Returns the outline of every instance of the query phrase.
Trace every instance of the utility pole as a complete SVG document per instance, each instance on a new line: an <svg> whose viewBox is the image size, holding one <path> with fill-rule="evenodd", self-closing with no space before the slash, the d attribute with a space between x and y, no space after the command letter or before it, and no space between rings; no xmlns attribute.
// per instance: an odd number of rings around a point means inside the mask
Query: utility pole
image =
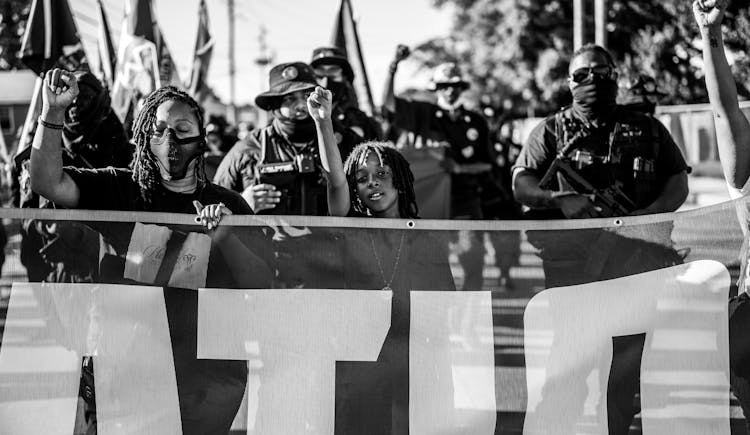
<svg viewBox="0 0 750 435"><path fill-rule="evenodd" d="M573 41L574 51L581 47L584 43L585 37L585 7L584 0L573 0L573 20L574 30Z"/></svg>
<svg viewBox="0 0 750 435"><path fill-rule="evenodd" d="M595 0L595 43L607 49L607 12L608 0Z"/></svg>
<svg viewBox="0 0 750 435"><path fill-rule="evenodd" d="M235 21L234 0L227 0L229 20L228 36L229 62L229 97L228 118L228 122L234 126L237 122L237 116L235 102Z"/></svg>
<svg viewBox="0 0 750 435"><path fill-rule="evenodd" d="M268 83L267 72L268 67L274 60L275 56L273 52L269 49L266 38L267 34L267 28L261 24L258 36L259 54L254 61L257 66L260 80L260 88L261 90L265 89ZM257 126L263 126L268 122L267 115L264 111L258 109L258 113Z"/></svg>

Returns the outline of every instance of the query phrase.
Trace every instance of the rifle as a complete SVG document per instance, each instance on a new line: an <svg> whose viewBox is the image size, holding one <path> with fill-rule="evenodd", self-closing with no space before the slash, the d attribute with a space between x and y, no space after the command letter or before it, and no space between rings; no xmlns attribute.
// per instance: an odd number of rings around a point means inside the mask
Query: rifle
<svg viewBox="0 0 750 435"><path fill-rule="evenodd" d="M597 189L571 166L572 159L565 157L561 152L555 159L540 182L539 187L547 190L551 189L552 181L558 173L568 182L575 191L581 194L588 195L597 207L601 208L602 213L607 216L622 216L627 215L637 208L635 204L621 189L621 183L617 182L613 185L609 187L601 189Z"/></svg>

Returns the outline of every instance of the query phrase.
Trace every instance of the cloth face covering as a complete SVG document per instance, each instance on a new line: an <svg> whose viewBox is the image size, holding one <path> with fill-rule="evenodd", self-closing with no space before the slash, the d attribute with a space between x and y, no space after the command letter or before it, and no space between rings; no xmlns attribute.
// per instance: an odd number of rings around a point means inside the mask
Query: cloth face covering
<svg viewBox="0 0 750 435"><path fill-rule="evenodd" d="M64 130L64 134L67 140L71 142L83 140L87 141L95 137L101 123L108 115L110 108L110 98L93 75L87 73L79 77L79 84L80 92L74 104L69 107L65 114Z"/></svg>
<svg viewBox="0 0 750 435"><path fill-rule="evenodd" d="M609 78L600 77L593 75L584 81L575 85L571 90L573 97L573 111L578 115L587 119L595 119L600 118L608 114L610 109L616 105L617 85L616 81Z"/></svg>
<svg viewBox="0 0 750 435"><path fill-rule="evenodd" d="M167 128L161 136L154 134L151 139L150 144L151 152L155 155L160 166L160 171L162 176L166 181L184 179L192 162L196 160L203 152L203 138L201 135L184 138L178 138L173 129ZM191 152L186 145L200 143Z"/></svg>
<svg viewBox="0 0 750 435"><path fill-rule="evenodd" d="M333 102L337 104L343 105L348 103L348 93L347 84L343 82L333 81L329 80L327 84L326 88L332 92L333 96Z"/></svg>
<svg viewBox="0 0 750 435"><path fill-rule="evenodd" d="M273 126L275 130L291 142L296 143L311 142L316 136L316 131L314 121L310 116L302 120L294 120L277 116L273 121Z"/></svg>

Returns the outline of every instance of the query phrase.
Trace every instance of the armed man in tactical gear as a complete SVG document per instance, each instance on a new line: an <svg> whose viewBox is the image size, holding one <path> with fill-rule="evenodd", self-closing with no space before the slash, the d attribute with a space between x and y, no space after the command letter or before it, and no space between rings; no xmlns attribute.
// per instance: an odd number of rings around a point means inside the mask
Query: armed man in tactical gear
<svg viewBox="0 0 750 435"><path fill-rule="evenodd" d="M687 197L687 166L679 150L664 126L652 117L616 105L617 74L611 55L601 46L585 45L573 55L569 69L569 84L573 97L573 105L546 119L532 131L514 166L513 187L515 198L528 208L528 215L537 218L589 218L648 214L675 211ZM648 237L644 240L616 228L584 228L566 231L526 231L528 241L540 251L547 288L596 282L664 268L683 262L684 254L673 249L671 238L671 221L645 227ZM610 433L626 434L641 405L636 399L639 384L641 345L638 335L618 337L605 399ZM569 401L575 394L562 398L547 393L540 401L536 412L565 403L570 412L583 412L584 403ZM569 391L583 391L588 387L583 383L564 381ZM553 352L566 352L566 346L553 344ZM559 433L574 433L573 427L559 427ZM556 343L565 343L566 337L555 337Z"/></svg>
<svg viewBox="0 0 750 435"><path fill-rule="evenodd" d="M674 211L685 201L688 192L687 166L677 146L664 126L654 119L617 105L617 72L611 56L603 47L586 44L573 55L569 69L569 86L573 96L573 105L548 118L532 131L514 167L513 184L515 198L529 209L529 216L540 218L585 218L650 214ZM575 177L574 172L587 182L581 183L570 179ZM548 173L551 166L554 172Z"/></svg>

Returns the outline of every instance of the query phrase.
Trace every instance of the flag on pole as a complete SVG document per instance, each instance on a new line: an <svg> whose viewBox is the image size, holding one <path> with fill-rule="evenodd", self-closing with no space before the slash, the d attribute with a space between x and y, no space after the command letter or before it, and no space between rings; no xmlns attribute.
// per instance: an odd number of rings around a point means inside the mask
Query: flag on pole
<svg viewBox="0 0 750 435"><path fill-rule="evenodd" d="M214 44L214 40L210 32L208 13L205 1L201 0L199 8L199 20L191 76L186 86L189 90L189 93L199 102L205 99L209 90L207 83L207 77Z"/></svg>
<svg viewBox="0 0 750 435"><path fill-rule="evenodd" d="M334 25L331 45L342 49L345 53L354 71L354 85L360 109L369 115L373 115L374 111L374 106L371 89L362 52L357 30L357 24L354 18L350 0L341 0L338 14Z"/></svg>
<svg viewBox="0 0 750 435"><path fill-rule="evenodd" d="M23 38L19 56L22 62L39 76L36 83L34 92L29 106L17 149L19 153L30 145L29 140L33 125L41 110L41 96L42 76L47 71L56 67L64 68L68 70L88 70L89 68L81 40L67 0L33 0Z"/></svg>
<svg viewBox="0 0 750 435"><path fill-rule="evenodd" d="M97 0L99 11L99 22L97 40L97 49L99 56L99 74L100 78L107 88L111 89L114 83L116 64L117 59L115 49L111 37L110 29L103 5L101 0Z"/></svg>
<svg viewBox="0 0 750 435"><path fill-rule="evenodd" d="M38 75L42 74L55 67L61 67L69 70L88 69L86 58L78 31L67 0L33 0L21 47L20 54L21 61Z"/></svg>
<svg viewBox="0 0 750 435"><path fill-rule="evenodd" d="M159 75L161 86L172 85L182 88L183 84L179 77L178 70L158 24L154 20L154 32L155 42L157 49L159 64Z"/></svg>
<svg viewBox="0 0 750 435"><path fill-rule="evenodd" d="M175 65L159 28L153 16L150 0L125 0L125 15L118 50L117 63L112 91L112 109L125 124L129 114L137 101L154 90L164 85L171 84L181 86Z"/></svg>

